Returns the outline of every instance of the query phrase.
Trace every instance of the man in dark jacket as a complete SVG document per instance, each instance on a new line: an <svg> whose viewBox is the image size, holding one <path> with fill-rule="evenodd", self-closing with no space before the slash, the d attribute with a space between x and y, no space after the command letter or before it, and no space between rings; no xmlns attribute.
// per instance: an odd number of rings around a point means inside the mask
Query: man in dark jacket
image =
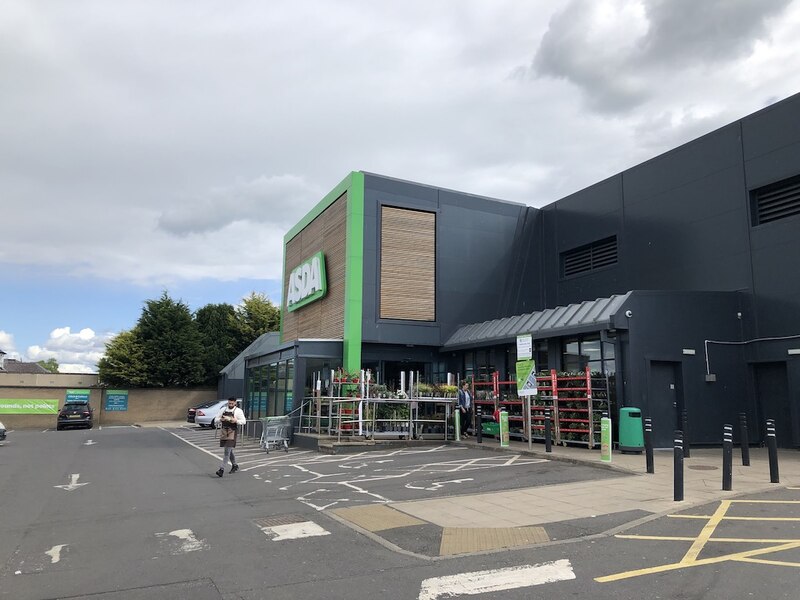
<svg viewBox="0 0 800 600"><path fill-rule="evenodd" d="M468 437L468 429L472 421L472 398L469 389L469 383L465 381L462 384L461 388L458 393L458 410L460 411L461 437Z"/></svg>

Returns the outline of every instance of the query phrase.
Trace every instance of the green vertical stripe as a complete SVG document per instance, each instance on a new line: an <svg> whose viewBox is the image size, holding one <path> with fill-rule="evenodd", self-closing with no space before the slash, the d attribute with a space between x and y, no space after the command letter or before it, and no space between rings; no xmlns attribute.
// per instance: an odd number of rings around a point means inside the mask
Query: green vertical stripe
<svg viewBox="0 0 800 600"><path fill-rule="evenodd" d="M348 190L347 207L345 284L343 368L349 372L358 372L361 368L361 349L363 302L364 204L364 175L360 172L352 172L350 176L350 185Z"/></svg>

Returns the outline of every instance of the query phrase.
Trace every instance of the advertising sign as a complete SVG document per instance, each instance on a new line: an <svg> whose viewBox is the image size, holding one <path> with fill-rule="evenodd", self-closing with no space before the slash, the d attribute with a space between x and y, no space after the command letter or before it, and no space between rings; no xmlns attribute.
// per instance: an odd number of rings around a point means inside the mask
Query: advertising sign
<svg viewBox="0 0 800 600"><path fill-rule="evenodd" d="M57 399L8 399L0 398L0 414L57 414L59 402Z"/></svg>
<svg viewBox="0 0 800 600"><path fill-rule="evenodd" d="M289 275L287 295L287 310L291 312L325 296L327 287L324 252L319 252L314 255L293 269Z"/></svg>
<svg viewBox="0 0 800 600"><path fill-rule="evenodd" d="M114 411L128 411L128 390L107 390L106 393L104 410L109 412Z"/></svg>
<svg viewBox="0 0 800 600"><path fill-rule="evenodd" d="M90 398L90 389L66 389L66 402L88 402Z"/></svg>
<svg viewBox="0 0 800 600"><path fill-rule="evenodd" d="M517 356L518 360L531 359L532 357L532 349L533 347L531 334L517 335Z"/></svg>
<svg viewBox="0 0 800 600"><path fill-rule="evenodd" d="M611 419L607 417L603 417L601 420L601 461L606 462L612 462L611 424Z"/></svg>
<svg viewBox="0 0 800 600"><path fill-rule="evenodd" d="M516 363L516 372L517 392L519 397L535 395L538 393L538 389L536 375L535 360L521 360Z"/></svg>
<svg viewBox="0 0 800 600"><path fill-rule="evenodd" d="M500 413L500 446L505 448L509 447L510 443L509 434L509 427L508 412L503 409Z"/></svg>

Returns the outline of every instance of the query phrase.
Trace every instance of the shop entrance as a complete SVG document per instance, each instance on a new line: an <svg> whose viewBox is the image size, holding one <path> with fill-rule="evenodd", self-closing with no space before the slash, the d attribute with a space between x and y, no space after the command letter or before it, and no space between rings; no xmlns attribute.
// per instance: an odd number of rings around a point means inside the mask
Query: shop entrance
<svg viewBox="0 0 800 600"><path fill-rule="evenodd" d="M786 362L777 362L773 363L762 363L753 365L757 404L759 415L759 430L764 437L765 431L765 421L772 418L775 422L777 442L779 447L793 447L798 445L798 440L793 439L792 431L791 412L789 401L788 380Z"/></svg>
<svg viewBox="0 0 800 600"><path fill-rule="evenodd" d="M673 436L673 430L682 429L682 412L684 408L684 401L682 388L681 363L669 361L650 361L648 386L649 412L652 416L655 436L658 441L671 443Z"/></svg>
<svg viewBox="0 0 800 600"><path fill-rule="evenodd" d="M414 372L416 377L416 373L419 372L421 378L425 382L426 374L426 364L421 362L399 361L383 361L383 372L381 375L381 383L385 383L390 391L400 390L401 372L406 372L406 384L407 386L409 372Z"/></svg>

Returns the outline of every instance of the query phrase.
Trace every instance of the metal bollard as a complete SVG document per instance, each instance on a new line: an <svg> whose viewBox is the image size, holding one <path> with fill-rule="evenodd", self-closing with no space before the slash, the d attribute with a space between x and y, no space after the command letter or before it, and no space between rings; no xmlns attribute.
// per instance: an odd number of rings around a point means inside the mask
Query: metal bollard
<svg viewBox="0 0 800 600"><path fill-rule="evenodd" d="M684 458L683 449L684 451L683 432L679 430L674 430L674 501L684 501L684 478L683 474Z"/></svg>
<svg viewBox="0 0 800 600"><path fill-rule="evenodd" d="M552 425L551 420L550 411L545 411L544 416L544 424L545 446L545 450L548 454L552 452Z"/></svg>
<svg viewBox="0 0 800 600"><path fill-rule="evenodd" d="M769 458L770 482L773 483L780 483L779 475L776 432L774 419L767 419L767 443Z"/></svg>
<svg viewBox="0 0 800 600"><path fill-rule="evenodd" d="M728 424L724 424L723 441L723 458L722 481L722 490L727 491L732 491L732 460L733 438L733 426Z"/></svg>
<svg viewBox="0 0 800 600"><path fill-rule="evenodd" d="M688 410L684 409L682 412L682 427L684 444L684 448L683 452L685 458L690 458L689 430L688 425Z"/></svg>
<svg viewBox="0 0 800 600"><path fill-rule="evenodd" d="M475 434L477 443L482 445L482 408L479 404L476 408L476 420L477 422Z"/></svg>
<svg viewBox="0 0 800 600"><path fill-rule="evenodd" d="M742 466L750 466L749 444L749 440L747 422L746 413L739 413L740 431L740 439L742 462Z"/></svg>
<svg viewBox="0 0 800 600"><path fill-rule="evenodd" d="M647 471L648 474L654 474L654 462L652 438L652 418L644 418L644 438L646 459Z"/></svg>

